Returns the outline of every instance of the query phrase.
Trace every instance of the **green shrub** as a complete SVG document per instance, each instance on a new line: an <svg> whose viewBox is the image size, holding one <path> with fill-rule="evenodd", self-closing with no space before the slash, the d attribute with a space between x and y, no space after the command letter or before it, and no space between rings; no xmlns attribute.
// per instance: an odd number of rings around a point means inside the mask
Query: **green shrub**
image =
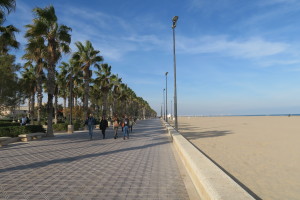
<svg viewBox="0 0 300 200"><path fill-rule="evenodd" d="M6 122L2 122L4 123L0 123L0 127L4 127L13 126L20 126L20 123Z"/></svg>
<svg viewBox="0 0 300 200"><path fill-rule="evenodd" d="M28 125L26 126L14 126L0 127L0 137L16 137L21 134L25 134L37 132L45 132L45 129L40 125Z"/></svg>
<svg viewBox="0 0 300 200"><path fill-rule="evenodd" d="M24 126L21 127L24 127L27 131L28 129L29 133L42 132L44 132L45 134L46 131L43 127L42 125L28 125Z"/></svg>
<svg viewBox="0 0 300 200"><path fill-rule="evenodd" d="M79 130L79 128L83 128L84 126L84 125L83 121L77 120L73 122L75 123L73 124L74 126L74 130L76 130L74 131Z"/></svg>
<svg viewBox="0 0 300 200"><path fill-rule="evenodd" d="M56 124L53 124L52 126L54 131L67 131L68 127L68 124L64 123L60 123Z"/></svg>
<svg viewBox="0 0 300 200"><path fill-rule="evenodd" d="M8 123L13 121L9 119L1 119L0 121L0 125L2 123Z"/></svg>

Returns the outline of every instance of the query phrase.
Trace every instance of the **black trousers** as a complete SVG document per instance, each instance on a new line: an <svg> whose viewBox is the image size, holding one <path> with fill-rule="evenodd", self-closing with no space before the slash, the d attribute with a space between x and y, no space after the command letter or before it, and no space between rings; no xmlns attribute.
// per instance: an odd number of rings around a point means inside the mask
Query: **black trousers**
<svg viewBox="0 0 300 200"><path fill-rule="evenodd" d="M105 133L106 129L102 129L103 140L104 138L105 140Z"/></svg>

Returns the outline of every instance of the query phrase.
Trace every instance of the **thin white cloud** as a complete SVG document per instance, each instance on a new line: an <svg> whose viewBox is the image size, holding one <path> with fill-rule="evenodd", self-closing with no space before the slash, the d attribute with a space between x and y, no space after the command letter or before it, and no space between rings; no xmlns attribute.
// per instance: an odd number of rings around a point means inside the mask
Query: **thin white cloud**
<svg viewBox="0 0 300 200"><path fill-rule="evenodd" d="M280 60L276 59L278 60L269 60L260 62L262 66L268 67L271 66L277 66L275 65L279 66L294 65L299 65L300 63L300 59L292 59L288 60L284 59Z"/></svg>
<svg viewBox="0 0 300 200"><path fill-rule="evenodd" d="M100 50L105 59L110 60L115 60L120 61L128 53L134 51L148 51L156 48L160 50L164 43L164 40L159 39L157 36L153 35L138 34L133 27L138 26L132 21L128 21L122 18L102 12L93 12L87 9L79 9L71 6L64 9L65 14L61 12L61 23L71 27L73 29L72 34L72 43L79 41L83 42L87 40L90 40L96 49ZM139 24L143 24L140 18L137 23ZM74 44L72 44L73 51L76 51ZM147 22L150 19L146 18Z"/></svg>
<svg viewBox="0 0 300 200"><path fill-rule="evenodd" d="M297 0L260 0L262 1L258 1L258 5L263 6L268 6L278 4L287 4L296 3L299 1Z"/></svg>
<svg viewBox="0 0 300 200"><path fill-rule="evenodd" d="M252 38L240 40L234 39L236 40L230 40L223 36L209 36L198 38L187 38L182 36L177 38L177 42L178 50L183 53L191 54L212 53L217 53L221 55L228 56L240 57L245 58L258 58L275 55L285 52L289 46L288 44L279 42L272 42L265 40L261 38Z"/></svg>

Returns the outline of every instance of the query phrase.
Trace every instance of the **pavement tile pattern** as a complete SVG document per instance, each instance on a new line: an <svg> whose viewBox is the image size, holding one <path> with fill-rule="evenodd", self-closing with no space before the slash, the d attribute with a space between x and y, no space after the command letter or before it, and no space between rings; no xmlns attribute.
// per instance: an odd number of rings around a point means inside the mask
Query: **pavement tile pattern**
<svg viewBox="0 0 300 200"><path fill-rule="evenodd" d="M170 140L166 132L158 119L138 121L134 127L129 139L123 140L121 130L119 130L119 137L114 140L112 127L108 129L106 139L102 140L102 135L99 130L94 130L94 139L90 140L86 131L76 132L72 134L59 134L54 137L37 140L26 143L13 143L5 147L0 148L0 199L4 199L55 200L66 199L70 200L89 199L112 199L121 200L125 199L132 200L136 199L163 200L187 200L189 197L178 168L171 146Z"/></svg>

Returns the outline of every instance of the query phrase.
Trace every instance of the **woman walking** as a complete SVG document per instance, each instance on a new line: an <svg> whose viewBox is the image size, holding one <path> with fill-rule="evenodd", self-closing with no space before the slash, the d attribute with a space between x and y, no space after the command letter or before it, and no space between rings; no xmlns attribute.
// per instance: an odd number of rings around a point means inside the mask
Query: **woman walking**
<svg viewBox="0 0 300 200"><path fill-rule="evenodd" d="M113 120L113 126L115 135L114 133L114 138L115 140L118 136L118 134L117 131L118 133L119 122L118 118L116 116Z"/></svg>
<svg viewBox="0 0 300 200"><path fill-rule="evenodd" d="M133 124L134 122L132 117L130 117L129 120L129 128L131 134L132 132Z"/></svg>
<svg viewBox="0 0 300 200"><path fill-rule="evenodd" d="M124 138L124 141L126 136L128 140L129 138L129 120L125 114L124 123L123 121L124 125L123 134L123 140Z"/></svg>
<svg viewBox="0 0 300 200"><path fill-rule="evenodd" d="M103 139L105 139L105 133L106 129L108 126L108 122L105 117L106 116L103 116L100 122L100 130L102 130Z"/></svg>

